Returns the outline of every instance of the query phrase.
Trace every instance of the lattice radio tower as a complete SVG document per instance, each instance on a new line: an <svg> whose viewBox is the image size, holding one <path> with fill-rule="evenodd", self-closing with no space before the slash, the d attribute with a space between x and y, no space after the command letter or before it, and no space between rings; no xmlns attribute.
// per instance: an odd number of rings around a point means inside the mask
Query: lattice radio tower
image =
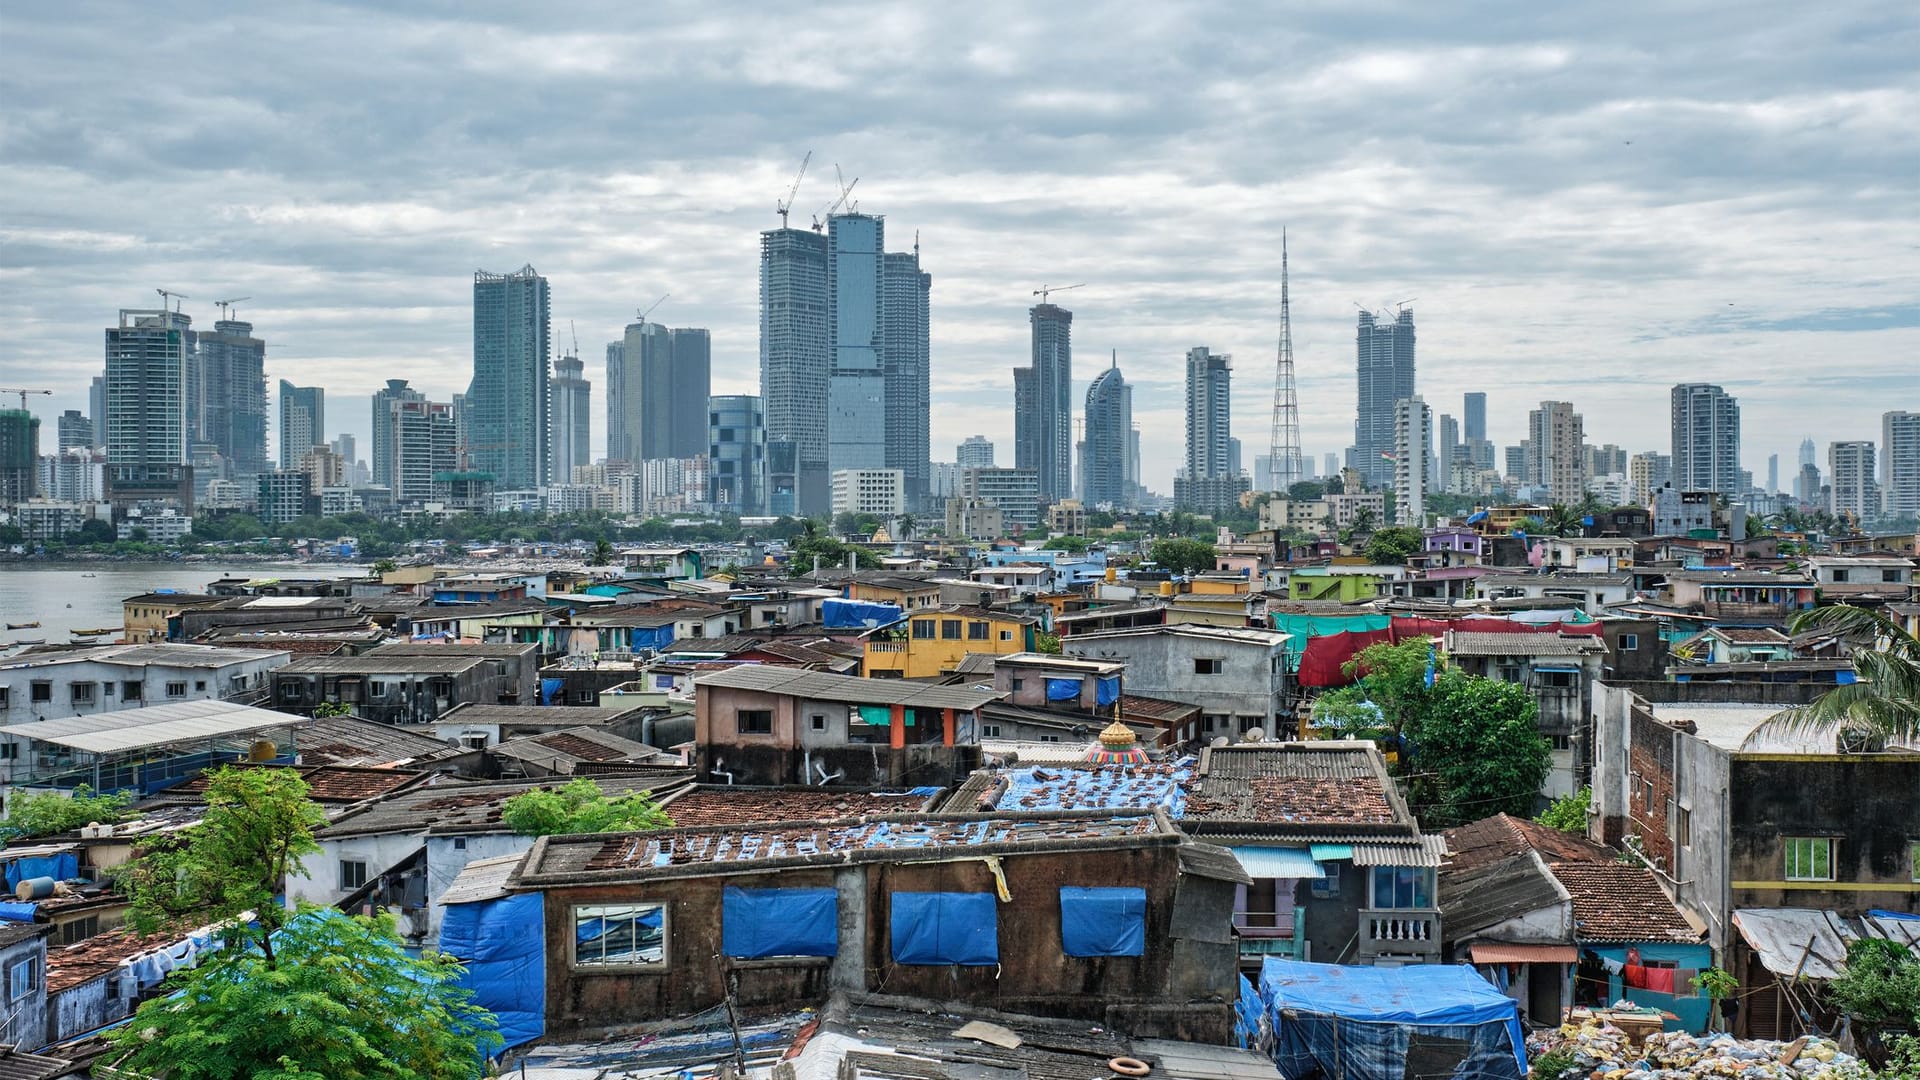
<svg viewBox="0 0 1920 1080"><path fill-rule="evenodd" d="M1270 445L1270 477L1275 491L1284 492L1293 484L1305 479L1301 448L1288 289L1288 267L1286 234L1283 228L1282 287L1277 365Z"/></svg>

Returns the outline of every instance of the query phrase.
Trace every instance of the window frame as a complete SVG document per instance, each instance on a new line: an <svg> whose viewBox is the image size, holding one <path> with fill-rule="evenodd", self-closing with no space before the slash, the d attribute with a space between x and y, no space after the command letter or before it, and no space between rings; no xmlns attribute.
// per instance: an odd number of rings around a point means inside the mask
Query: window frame
<svg viewBox="0 0 1920 1080"><path fill-rule="evenodd" d="M1193 675L1219 675L1224 673L1225 663L1223 658L1213 657L1194 657L1193 662Z"/></svg>
<svg viewBox="0 0 1920 1080"><path fill-rule="evenodd" d="M1835 837L1782 836L1783 879L1792 882L1829 882L1837 880L1835 873ZM1825 864L1824 874L1819 867L1823 857Z"/></svg>
<svg viewBox="0 0 1920 1080"><path fill-rule="evenodd" d="M668 900L643 900L617 904L578 904L569 906L569 921L573 927L568 959L570 968L592 971L665 971L671 959L672 914ZM631 911L625 918L636 922L647 908L660 911L661 930L658 945L659 958L655 960L605 960L605 934L599 935L601 959L582 959L579 926L583 912ZM605 920L607 916L602 914L586 916Z"/></svg>
<svg viewBox="0 0 1920 1080"><path fill-rule="evenodd" d="M167 698L185 698L188 692L187 688L188 684L185 680L172 680L165 683L164 691Z"/></svg>
<svg viewBox="0 0 1920 1080"><path fill-rule="evenodd" d="M32 994L38 986L42 968L38 956L27 956L8 964L6 974L8 1003L13 1006ZM16 978L24 967L25 979Z"/></svg>
<svg viewBox="0 0 1920 1080"><path fill-rule="evenodd" d="M137 680L122 681L120 695L122 701L145 701L144 682Z"/></svg>
<svg viewBox="0 0 1920 1080"><path fill-rule="evenodd" d="M940 624L940 640L955 641L964 640L963 620L957 619L941 619Z"/></svg>
<svg viewBox="0 0 1920 1080"><path fill-rule="evenodd" d="M1638 651L1639 634L1635 633L1622 633L1619 638L1618 651L1624 652L1629 651Z"/></svg>
<svg viewBox="0 0 1920 1080"><path fill-rule="evenodd" d="M1374 866L1368 876L1368 907L1373 910L1433 910L1435 876L1425 868L1398 866ZM1391 891L1386 904L1380 903L1383 874L1392 875L1384 882ZM1401 903L1403 890L1409 903Z"/></svg>
<svg viewBox="0 0 1920 1080"><path fill-rule="evenodd" d="M344 892L354 892L364 887L369 877L368 863L363 859L351 859L343 858L338 861L339 888ZM349 869L358 867L357 871Z"/></svg>
<svg viewBox="0 0 1920 1080"><path fill-rule="evenodd" d="M911 636L913 640L936 640L938 631L934 619L916 619L911 622Z"/></svg>
<svg viewBox="0 0 1920 1080"><path fill-rule="evenodd" d="M736 734L772 736L774 723L774 709L739 709L735 711ZM764 727L760 722L764 716Z"/></svg>
<svg viewBox="0 0 1920 1080"><path fill-rule="evenodd" d="M74 705L93 704L99 700L97 686L94 682L88 681L69 683L70 695L70 704Z"/></svg>

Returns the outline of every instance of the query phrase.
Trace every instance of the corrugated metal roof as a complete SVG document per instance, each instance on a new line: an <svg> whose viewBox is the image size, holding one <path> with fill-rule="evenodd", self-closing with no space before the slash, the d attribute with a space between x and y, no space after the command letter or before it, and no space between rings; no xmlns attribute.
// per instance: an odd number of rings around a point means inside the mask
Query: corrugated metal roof
<svg viewBox="0 0 1920 1080"><path fill-rule="evenodd" d="M1446 652L1462 656L1579 656L1604 652L1604 643L1599 635L1589 634L1566 635L1555 633L1510 633L1471 631L1449 631L1445 638Z"/></svg>
<svg viewBox="0 0 1920 1080"><path fill-rule="evenodd" d="M769 665L749 665L714 673L696 678L696 687L710 686L754 690L827 700L877 705L900 705L924 708L948 708L972 710L1005 696L1002 692L895 680L878 680Z"/></svg>
<svg viewBox="0 0 1920 1080"><path fill-rule="evenodd" d="M466 865L441 897L441 904L452 905L490 900L507 895L509 882L529 852L523 851L508 855L473 861Z"/></svg>
<svg viewBox="0 0 1920 1080"><path fill-rule="evenodd" d="M0 733L38 742L51 743L93 753L107 753L168 745L175 743L312 723L308 718L228 702L204 701L167 704L3 727Z"/></svg>
<svg viewBox="0 0 1920 1080"><path fill-rule="evenodd" d="M1354 841L1352 860L1356 866L1396 866L1439 867L1446 859L1446 840L1442 834L1424 834L1414 844Z"/></svg>
<svg viewBox="0 0 1920 1080"><path fill-rule="evenodd" d="M1321 879L1326 876L1323 868L1314 861L1309 850L1302 848L1234 846L1228 848L1250 877L1257 879Z"/></svg>

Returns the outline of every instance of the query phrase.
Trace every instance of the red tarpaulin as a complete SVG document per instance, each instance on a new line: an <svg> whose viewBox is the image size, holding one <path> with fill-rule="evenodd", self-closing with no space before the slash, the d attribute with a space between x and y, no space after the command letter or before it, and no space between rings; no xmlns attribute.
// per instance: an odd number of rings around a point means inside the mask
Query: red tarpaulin
<svg viewBox="0 0 1920 1080"><path fill-rule="evenodd" d="M1349 685L1354 679L1345 674L1344 666L1366 648L1375 644L1436 637L1448 630L1475 632L1600 634L1600 623L1573 624L1569 623L1528 624L1497 618L1438 619L1414 617L1395 617L1387 630L1339 633L1311 638L1302 652L1297 677L1298 685L1323 688Z"/></svg>

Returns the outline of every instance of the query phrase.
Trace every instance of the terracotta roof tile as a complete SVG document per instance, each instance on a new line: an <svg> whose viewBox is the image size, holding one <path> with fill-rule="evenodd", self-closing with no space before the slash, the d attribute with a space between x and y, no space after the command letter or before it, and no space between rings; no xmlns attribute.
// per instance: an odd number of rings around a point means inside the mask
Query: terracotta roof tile
<svg viewBox="0 0 1920 1080"><path fill-rule="evenodd" d="M1699 941L1699 933L1690 925L1659 886L1652 872L1640 866L1610 862L1549 862L1549 869L1571 895L1577 937L1589 941Z"/></svg>
<svg viewBox="0 0 1920 1080"><path fill-rule="evenodd" d="M930 797L827 789L693 789L669 801L664 808L678 827L747 825L757 823L855 818L926 810Z"/></svg>
<svg viewBox="0 0 1920 1080"><path fill-rule="evenodd" d="M1583 837L1505 814L1501 814L1449 830L1445 833L1452 856L1448 866L1460 870L1478 868L1531 850L1538 851L1547 862L1611 862L1619 856L1617 852Z"/></svg>
<svg viewBox="0 0 1920 1080"><path fill-rule="evenodd" d="M110 973L121 961L183 940L184 935L176 933L158 933L142 936L124 928L99 934L75 944L47 950L46 992L51 995L80 985Z"/></svg>

